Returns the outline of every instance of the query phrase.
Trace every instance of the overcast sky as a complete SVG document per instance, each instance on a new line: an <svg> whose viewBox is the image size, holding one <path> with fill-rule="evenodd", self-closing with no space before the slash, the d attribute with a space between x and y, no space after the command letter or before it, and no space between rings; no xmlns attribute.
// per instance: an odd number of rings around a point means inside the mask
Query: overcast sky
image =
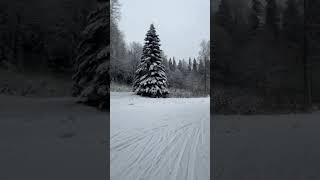
<svg viewBox="0 0 320 180"><path fill-rule="evenodd" d="M187 59L190 57L197 57L201 40L210 40L210 0L120 0L121 6L121 18L119 23L121 31L123 32L127 43L135 41L138 42L143 43L147 31L151 23L154 23L157 32L161 42L161 48L168 57L176 57L176 59Z"/></svg>

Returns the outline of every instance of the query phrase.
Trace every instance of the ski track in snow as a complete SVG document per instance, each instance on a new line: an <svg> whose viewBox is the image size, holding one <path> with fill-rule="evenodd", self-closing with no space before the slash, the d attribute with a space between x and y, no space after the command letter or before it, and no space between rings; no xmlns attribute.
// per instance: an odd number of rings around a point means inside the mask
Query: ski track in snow
<svg viewBox="0 0 320 180"><path fill-rule="evenodd" d="M111 180L210 180L210 174L210 102L209 98L171 98L161 99L145 98L134 95L131 93L119 93L111 92L111 105L110 114L111 118L110 135Z"/></svg>

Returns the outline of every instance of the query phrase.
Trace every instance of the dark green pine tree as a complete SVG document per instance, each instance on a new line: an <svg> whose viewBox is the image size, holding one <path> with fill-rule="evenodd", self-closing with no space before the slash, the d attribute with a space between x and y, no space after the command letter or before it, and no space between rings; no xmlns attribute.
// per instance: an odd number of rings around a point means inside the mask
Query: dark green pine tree
<svg viewBox="0 0 320 180"><path fill-rule="evenodd" d="M276 0L267 0L266 11L266 19L265 24L268 31L272 33L275 37L277 37L279 32L280 18L280 16L278 6L276 2Z"/></svg>
<svg viewBox="0 0 320 180"><path fill-rule="evenodd" d="M189 59L188 68L188 72L191 72L192 70L192 61L190 57Z"/></svg>
<svg viewBox="0 0 320 180"><path fill-rule="evenodd" d="M79 54L76 60L75 68L75 72L73 76L73 96L78 97L80 102L90 105L98 107L101 109L105 109L109 107L109 66L110 52L109 47L110 43L110 32L109 1L104 0L98 0L99 5L96 11L89 15L88 20L88 25L82 33L82 40L78 46L78 50Z"/></svg>
<svg viewBox="0 0 320 180"><path fill-rule="evenodd" d="M150 28L146 34L145 43L143 50L143 52L140 63L136 72L135 79L133 87L134 92L139 95L143 96L152 97L166 97L169 93L168 89L167 78L164 65L162 63L162 59L160 55L161 50L160 49L160 43L159 45L160 40L156 32L155 28L153 24L151 24Z"/></svg>

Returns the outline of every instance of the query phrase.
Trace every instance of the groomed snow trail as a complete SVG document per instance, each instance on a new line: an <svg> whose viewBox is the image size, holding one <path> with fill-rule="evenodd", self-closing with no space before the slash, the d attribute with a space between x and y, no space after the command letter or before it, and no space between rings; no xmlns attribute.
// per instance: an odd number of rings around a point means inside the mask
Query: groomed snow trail
<svg viewBox="0 0 320 180"><path fill-rule="evenodd" d="M131 93L119 93L111 92L111 107L110 111L111 121L110 127L111 171L111 180L210 180L210 102L209 98L171 98L161 99L145 98L134 95Z"/></svg>

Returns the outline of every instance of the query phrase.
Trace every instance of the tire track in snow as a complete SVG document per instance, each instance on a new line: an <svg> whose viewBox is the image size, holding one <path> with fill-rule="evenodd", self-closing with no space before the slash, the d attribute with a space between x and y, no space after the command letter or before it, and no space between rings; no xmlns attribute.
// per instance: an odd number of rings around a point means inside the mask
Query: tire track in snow
<svg viewBox="0 0 320 180"><path fill-rule="evenodd" d="M118 96L121 99L116 99L116 104L122 108L113 107L111 110L112 117L111 122L111 128L115 128L110 138L111 160L111 180L197 180L209 180L209 156L209 144L210 146L209 131L209 98L174 99L174 102L169 99L150 99L128 96L129 98ZM126 106L129 102L135 104L130 106ZM111 105L114 100L111 96Z"/></svg>

